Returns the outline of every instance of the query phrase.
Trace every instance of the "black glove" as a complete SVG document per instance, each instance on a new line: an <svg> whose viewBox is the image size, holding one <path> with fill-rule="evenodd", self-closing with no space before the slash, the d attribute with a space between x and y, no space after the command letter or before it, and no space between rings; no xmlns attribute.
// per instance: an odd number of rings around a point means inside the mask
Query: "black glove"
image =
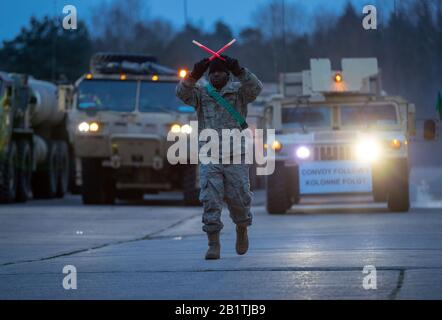
<svg viewBox="0 0 442 320"><path fill-rule="evenodd" d="M204 58L204 59L200 61L195 64L191 73L190 76L191 77L195 80L199 80L203 75L208 68L209 66L209 60L208 58Z"/></svg>
<svg viewBox="0 0 442 320"><path fill-rule="evenodd" d="M238 60L225 55L221 55L226 61L227 68L229 69L234 76L238 76L241 74L242 70L242 69L239 64Z"/></svg>

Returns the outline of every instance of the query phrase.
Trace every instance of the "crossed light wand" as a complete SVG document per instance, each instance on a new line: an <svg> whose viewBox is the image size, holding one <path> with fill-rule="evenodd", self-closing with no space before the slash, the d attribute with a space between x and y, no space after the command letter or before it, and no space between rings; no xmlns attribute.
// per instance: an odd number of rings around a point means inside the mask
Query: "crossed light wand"
<svg viewBox="0 0 442 320"><path fill-rule="evenodd" d="M209 58L209 62L216 58L225 61L225 60L220 54L228 48L234 43L236 42L236 39L233 39L216 52L212 50L195 40L192 41L192 44L193 43L202 49L213 55Z"/></svg>

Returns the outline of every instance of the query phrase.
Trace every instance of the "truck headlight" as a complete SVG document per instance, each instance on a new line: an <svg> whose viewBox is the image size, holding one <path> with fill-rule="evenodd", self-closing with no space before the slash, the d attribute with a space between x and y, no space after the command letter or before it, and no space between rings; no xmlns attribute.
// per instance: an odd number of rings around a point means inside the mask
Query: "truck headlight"
<svg viewBox="0 0 442 320"><path fill-rule="evenodd" d="M181 126L182 125L177 124L173 124L170 129L171 132L174 133L181 133L190 134L192 131L192 127L190 125L186 124Z"/></svg>
<svg viewBox="0 0 442 320"><path fill-rule="evenodd" d="M190 125L186 124L181 127L181 132L186 134L190 134L192 131L192 127Z"/></svg>
<svg viewBox="0 0 442 320"><path fill-rule="evenodd" d="M89 132L90 128L89 124L86 122L81 122L78 126L78 130L81 132Z"/></svg>
<svg viewBox="0 0 442 320"><path fill-rule="evenodd" d="M98 123L97 122L93 122L89 124L89 131L94 132L95 132L99 131L100 127Z"/></svg>
<svg viewBox="0 0 442 320"><path fill-rule="evenodd" d="M309 158L311 153L309 148L308 148L305 146L301 146L296 149L296 156L301 159L305 159Z"/></svg>
<svg viewBox="0 0 442 320"><path fill-rule="evenodd" d="M380 157L381 153L381 149L380 145L376 140L372 139L365 139L360 141L359 141L356 146L355 151L356 158L361 161L366 161L371 162L375 161Z"/></svg>

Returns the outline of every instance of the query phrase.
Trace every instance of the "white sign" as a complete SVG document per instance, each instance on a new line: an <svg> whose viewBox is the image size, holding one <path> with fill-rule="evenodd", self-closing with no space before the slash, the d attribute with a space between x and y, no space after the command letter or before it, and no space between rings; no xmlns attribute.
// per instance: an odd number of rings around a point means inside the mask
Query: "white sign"
<svg viewBox="0 0 442 320"><path fill-rule="evenodd" d="M299 170L300 194L316 194L339 193L366 193L372 191L372 177L370 164L366 163L351 161L325 161L321 162L308 162L300 165Z"/></svg>

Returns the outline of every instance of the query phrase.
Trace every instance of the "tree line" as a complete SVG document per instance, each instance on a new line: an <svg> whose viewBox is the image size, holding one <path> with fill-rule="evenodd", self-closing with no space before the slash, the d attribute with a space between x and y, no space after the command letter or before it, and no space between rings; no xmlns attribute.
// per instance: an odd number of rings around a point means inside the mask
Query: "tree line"
<svg viewBox="0 0 442 320"><path fill-rule="evenodd" d="M382 71L383 86L388 93L401 95L415 103L420 117L434 116L437 92L442 90L442 2L437 0L400 0L394 9L386 7L384 1L375 1L379 16L377 30L365 30L362 26L362 9L348 3L342 13L324 12L309 14L299 5L278 0L270 0L254 12L252 25L236 33L223 21L216 22L212 31L206 31L194 24L188 24L177 31L168 20L146 18L141 14L143 5L142 0L127 0L98 5L92 9L90 26L81 20L76 31L61 28L61 17L32 18L27 26L12 40L3 42L0 52L0 70L30 74L37 78L57 81L72 82L89 69L89 58L94 52L103 51L146 53L157 56L161 64L176 68L186 67L190 69L196 61L204 57L205 53L193 46L190 41L196 39L212 48L220 47L234 37L238 39L237 44L230 48L228 54L237 57L242 64L250 68L265 82L276 82L280 72L308 69L310 58L331 58L333 68L338 69L342 57L377 57Z"/></svg>

